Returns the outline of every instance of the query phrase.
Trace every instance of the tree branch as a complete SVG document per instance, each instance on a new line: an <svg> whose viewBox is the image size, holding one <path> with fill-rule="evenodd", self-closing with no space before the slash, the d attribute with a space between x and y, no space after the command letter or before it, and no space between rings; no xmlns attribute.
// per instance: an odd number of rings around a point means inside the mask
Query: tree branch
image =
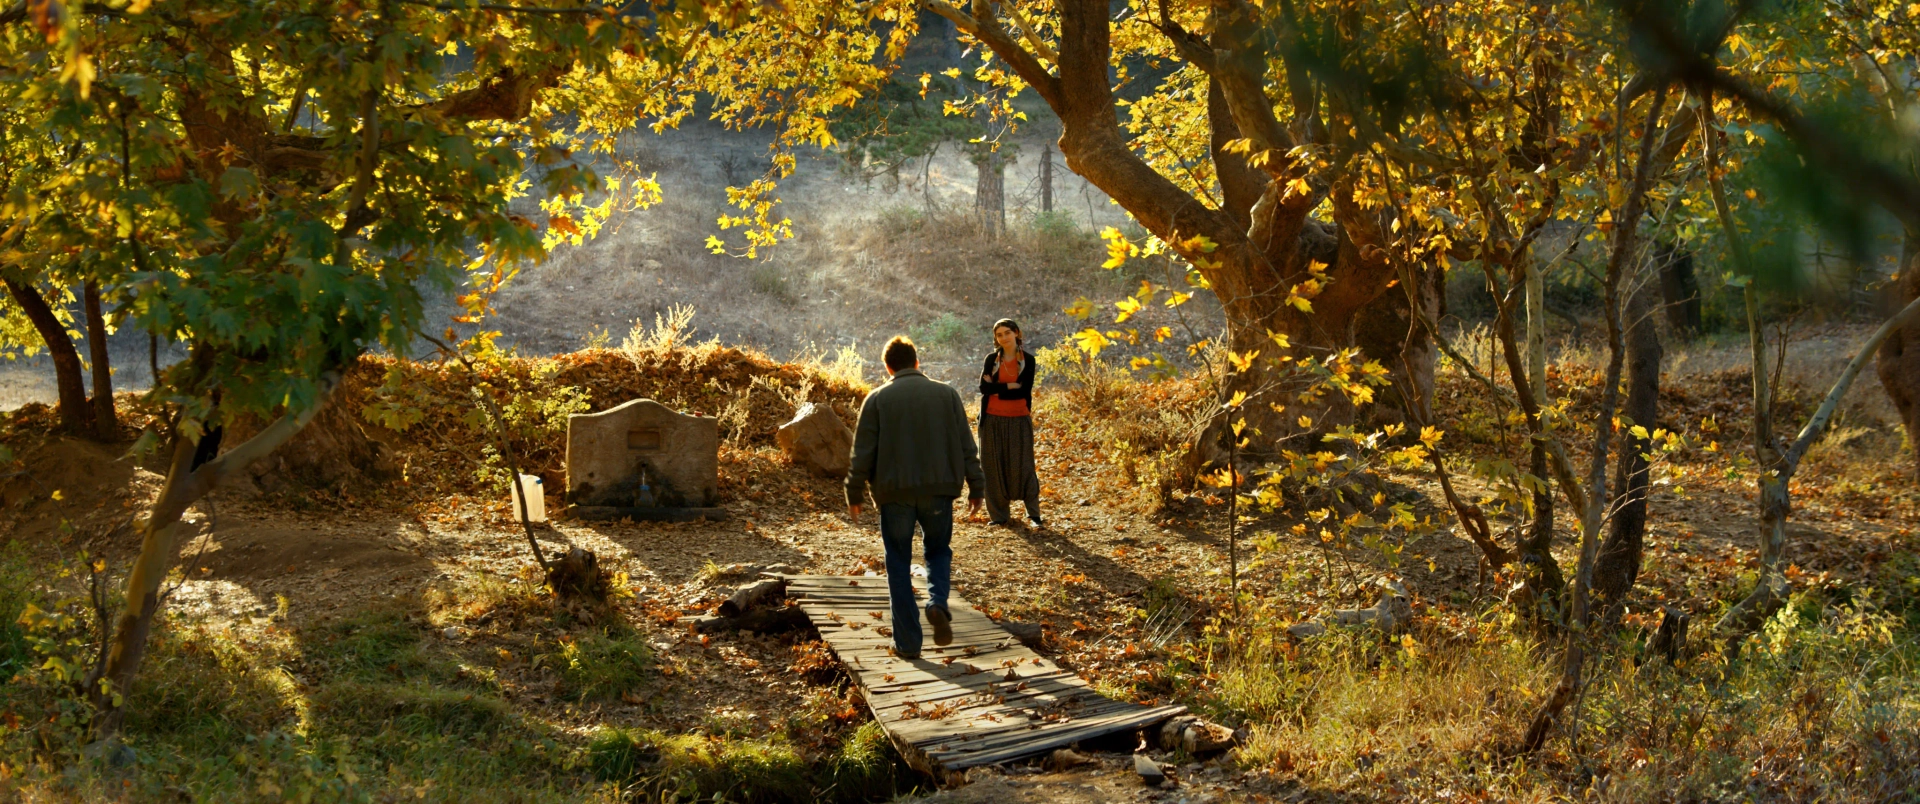
<svg viewBox="0 0 1920 804"><path fill-rule="evenodd" d="M1158 8L1161 18L1157 23L1149 21L1146 23L1162 33L1174 47L1179 58L1187 62L1203 72L1211 75L1215 68L1214 54L1211 46L1199 36L1187 30L1173 19L1167 0L1158 0Z"/></svg>
<svg viewBox="0 0 1920 804"><path fill-rule="evenodd" d="M1719 91L1735 99L1760 116L1769 119L1802 148L1807 158L1833 175L1844 178L1854 190L1871 197L1909 225L1920 225L1920 185L1896 168L1874 158L1868 150L1852 146L1830 128L1809 119L1788 102L1750 84L1726 70L1713 59L1712 50L1689 45L1676 30L1653 19L1651 14L1636 14L1631 22L1670 64L1670 76L1696 89ZM1731 29L1737 15L1731 13L1712 42L1717 45Z"/></svg>
<svg viewBox="0 0 1920 804"><path fill-rule="evenodd" d="M1797 435L1786 455L1785 464L1789 473L1796 468L1801 458L1824 433L1837 407L1868 360L1891 334L1911 322L1920 321L1920 299L1915 299L1881 325L1861 347L1847 365L1813 416Z"/></svg>
<svg viewBox="0 0 1920 804"><path fill-rule="evenodd" d="M322 373L316 402L302 411L285 414L259 433L192 471L179 493L179 510L172 515L176 517L188 506L217 488L226 478L272 452L306 427L325 405L342 380L343 372L337 368Z"/></svg>
<svg viewBox="0 0 1920 804"><path fill-rule="evenodd" d="M402 4L447 11L484 11L555 16L566 15L588 15L611 16L616 12L614 6L562 7L545 7L490 3L435 3L422 0L399 0Z"/></svg>
<svg viewBox="0 0 1920 804"><path fill-rule="evenodd" d="M1416 309L1422 326L1426 328L1434 343L1472 379L1484 386L1498 398L1515 408L1524 408L1512 391L1500 385L1479 371L1473 362L1454 347L1424 310ZM1573 474L1570 460L1560 439L1549 436L1542 436L1546 441L1555 481L1572 507L1577 510L1585 509L1585 493Z"/></svg>
<svg viewBox="0 0 1920 804"><path fill-rule="evenodd" d="M1252 225L1251 211L1263 194L1267 181L1265 176L1252 168L1241 154L1227 150L1229 143L1240 138L1218 80L1209 75L1207 110L1210 136L1209 151L1223 195L1223 209L1234 216L1238 225L1245 229Z"/></svg>
<svg viewBox="0 0 1920 804"><path fill-rule="evenodd" d="M1257 9L1241 0L1226 0L1214 6L1214 31L1209 42L1215 55L1213 75L1218 79L1237 128L1251 143L1253 153L1270 152L1253 160L1256 167L1277 178L1295 178L1295 160L1286 154L1294 145L1293 138L1273 113L1272 104L1265 91L1265 74L1269 67L1267 49L1261 41L1264 25Z"/></svg>
<svg viewBox="0 0 1920 804"><path fill-rule="evenodd" d="M1062 102L1060 79L1051 74L1034 54L1022 47L991 17L978 18L940 0L922 0L922 4L929 10L953 22L956 27L978 39L1009 65L1025 82L1033 87L1049 105L1058 110ZM1058 52L1048 51L1048 55L1057 64L1061 62Z"/></svg>
<svg viewBox="0 0 1920 804"><path fill-rule="evenodd" d="M1031 46L1037 58L1048 63L1058 64L1059 59L1058 54L1041 39L1017 6L1008 2L1005 7L1026 41Z"/></svg>

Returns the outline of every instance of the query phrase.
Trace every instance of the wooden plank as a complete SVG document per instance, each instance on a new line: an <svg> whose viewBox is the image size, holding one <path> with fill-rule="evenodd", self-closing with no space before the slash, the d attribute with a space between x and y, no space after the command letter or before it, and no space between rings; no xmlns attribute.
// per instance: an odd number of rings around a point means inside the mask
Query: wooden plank
<svg viewBox="0 0 1920 804"><path fill-rule="evenodd" d="M1106 734L1146 727L1184 713L1185 706L1172 706L1143 710L1137 713L1075 728L1057 730L1014 745L988 750L974 750L951 752L935 750L926 752L930 758L949 771L998 763L1045 752L1052 749Z"/></svg>
<svg viewBox="0 0 1920 804"><path fill-rule="evenodd" d="M1153 708L1137 707L1129 711L1106 711L1098 716L1071 721L1057 721L1040 724L1037 728L1001 730L996 734L980 735L958 735L943 748L932 746L934 751L989 753L1016 747L1032 742L1051 740L1053 736L1062 732L1078 732L1084 729L1098 729L1112 727L1102 733L1109 733L1127 727L1114 725L1133 722L1136 717L1151 715L1157 709L1185 711L1183 706ZM1154 722L1173 715L1162 712Z"/></svg>
<svg viewBox="0 0 1920 804"><path fill-rule="evenodd" d="M1013 682L995 681L977 688L943 684L926 684L927 687L951 687L956 693L982 691L990 688L1002 692L1025 692L1031 690L1056 692L1068 689L1089 689L1083 683L1075 685L1068 680L1078 681L1077 677L1065 671L1038 676L1025 677ZM884 686L875 687L867 690L867 698L870 704L887 705L897 698L909 694L918 688L909 683L890 683ZM1028 685L1023 688L1018 687L1023 681Z"/></svg>
<svg viewBox="0 0 1920 804"><path fill-rule="evenodd" d="M999 707L1010 710L1038 711L1054 707L1073 706L1075 701L1102 700L1081 690L1047 690L1033 689L1013 691L985 690L951 691L945 688L935 688L924 698L911 693L901 695L884 703L876 704L869 702L869 707L877 712L891 714L914 708L924 709L943 704L981 708Z"/></svg>
<svg viewBox="0 0 1920 804"><path fill-rule="evenodd" d="M1148 725L1184 711L1182 707L1150 707L1107 699L1078 677L1039 655L958 596L949 599L954 641L945 647L923 643L922 657L909 660L892 655L891 610L885 577L783 575L789 597L795 599L862 691L870 710L911 764L935 775L1041 752L1093 736ZM924 594L925 582L915 578L916 590Z"/></svg>

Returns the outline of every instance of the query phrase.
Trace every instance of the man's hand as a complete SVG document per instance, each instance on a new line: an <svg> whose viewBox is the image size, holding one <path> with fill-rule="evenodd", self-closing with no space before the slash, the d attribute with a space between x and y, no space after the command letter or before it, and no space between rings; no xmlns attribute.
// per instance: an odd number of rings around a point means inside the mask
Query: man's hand
<svg viewBox="0 0 1920 804"><path fill-rule="evenodd" d="M983 498L970 498L967 505L969 518L975 516L981 511Z"/></svg>
<svg viewBox="0 0 1920 804"><path fill-rule="evenodd" d="M848 512L851 519L858 520L864 506L857 504L850 504L848 507Z"/></svg>

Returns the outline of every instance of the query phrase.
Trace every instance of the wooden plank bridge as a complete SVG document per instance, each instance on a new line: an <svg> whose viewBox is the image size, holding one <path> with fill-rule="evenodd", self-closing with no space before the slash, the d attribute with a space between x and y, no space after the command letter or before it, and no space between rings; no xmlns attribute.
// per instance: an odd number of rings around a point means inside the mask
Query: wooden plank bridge
<svg viewBox="0 0 1920 804"><path fill-rule="evenodd" d="M910 660L891 655L891 617L886 577L787 575L786 588L860 687L871 711L911 765L937 777L969 768L1027 757L1095 737L1147 727L1185 713L1185 706L1148 706L1108 699L1093 690L1084 680L1024 646L1016 638L956 595L949 600L954 638L949 646L933 646L928 625L921 658ZM916 590L924 590L924 582L916 578Z"/></svg>

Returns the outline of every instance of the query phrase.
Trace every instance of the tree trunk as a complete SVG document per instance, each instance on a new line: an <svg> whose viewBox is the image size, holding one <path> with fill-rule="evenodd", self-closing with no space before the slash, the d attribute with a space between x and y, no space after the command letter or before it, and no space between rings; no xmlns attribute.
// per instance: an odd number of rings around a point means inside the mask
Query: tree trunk
<svg viewBox="0 0 1920 804"><path fill-rule="evenodd" d="M103 314L99 287L97 281L87 281L82 289L87 327L87 338L92 366L93 394L92 403L94 438L102 442L111 442L119 439L119 428L114 404L110 357L107 342L108 335Z"/></svg>
<svg viewBox="0 0 1920 804"><path fill-rule="evenodd" d="M1661 288L1669 329L1675 337L1684 341L1693 339L1702 325L1702 304L1691 252L1683 247L1667 244L1662 244L1656 248L1655 259L1659 267Z"/></svg>
<svg viewBox="0 0 1920 804"><path fill-rule="evenodd" d="M1609 534L1596 561L1594 588L1604 618L1610 620L1621 613L1620 605L1631 590L1641 566L1646 519L1646 499L1650 466L1646 455L1651 446L1650 440L1634 436L1630 430L1622 433L1624 444L1616 464L1614 513ZM1622 411L1625 426L1640 425L1650 432L1656 427L1662 350L1655 318L1654 289L1643 285L1628 299L1626 316L1629 323L1626 336L1628 393Z"/></svg>
<svg viewBox="0 0 1920 804"><path fill-rule="evenodd" d="M1543 400L1547 398L1544 388L1535 385L1535 374L1544 375L1544 364L1537 373L1531 367L1534 349L1522 350L1512 294L1521 288L1509 288L1502 299L1497 283L1503 269L1515 283L1530 284L1530 276L1540 269L1526 252L1513 255L1514 264L1503 266L1483 261L1490 288L1496 293L1495 334L1530 436L1530 474L1538 480L1531 493L1535 516L1529 533L1509 555L1522 564L1522 597L1546 622L1558 619L1548 615L1558 607L1565 584L1564 575L1551 552L1554 534L1554 507L1551 495L1549 458Z"/></svg>
<svg viewBox="0 0 1920 804"><path fill-rule="evenodd" d="M976 194L976 212L983 235L990 240L998 239L1005 230L1004 176L1004 160L998 150L988 149L975 163L977 169Z"/></svg>
<svg viewBox="0 0 1920 804"><path fill-rule="evenodd" d="M1388 292L1381 281L1372 293L1324 294L1313 300L1310 314L1284 304L1288 282L1256 299L1238 299L1235 306L1247 312L1247 320L1229 316L1229 347L1240 355L1259 353L1249 370L1233 372L1219 389L1223 400L1244 392L1248 398L1234 418L1245 420L1254 433L1244 457L1262 461L1279 449L1317 449L1317 434L1338 426L1362 424L1371 415L1377 425L1402 416L1400 392L1391 388L1413 387L1430 395L1438 348L1414 315L1413 304L1425 306L1427 315L1439 317L1439 269L1418 267L1410 272L1414 293ZM1376 360L1398 380L1411 371L1414 383L1396 382L1389 389L1379 389L1379 402L1365 412L1335 391L1307 404L1298 397L1316 379L1273 360L1280 356L1320 359L1349 348L1359 349L1361 359ZM1223 464L1232 424L1222 416L1208 426L1192 456L1194 469ZM1331 242L1340 237L1335 227L1319 232ZM1299 257L1303 270L1295 281L1308 279L1304 267L1309 257ZM1273 335L1285 336L1289 348L1280 348ZM1304 414L1312 423L1303 429L1298 422ZM1341 257L1328 254L1337 266ZM1232 271L1232 262L1221 267Z"/></svg>
<svg viewBox="0 0 1920 804"><path fill-rule="evenodd" d="M1611 444L1611 429L1619 401L1619 388L1627 353L1622 283L1627 266L1640 263L1639 226L1649 183L1653 175L1655 134L1660 130L1669 87L1663 84L1656 88L1645 121L1631 184L1622 205L1612 220L1624 222L1615 226L1604 281L1603 309L1608 339L1608 362L1603 378L1600 401L1594 420L1595 437L1589 463L1585 510L1581 512L1580 547L1571 593L1569 626L1561 676L1552 694L1536 713L1520 742L1523 752L1530 753L1540 748L1563 712L1583 686L1584 666L1592 622L1592 588L1609 497L1606 472Z"/></svg>
<svg viewBox="0 0 1920 804"><path fill-rule="evenodd" d="M1913 451L1916 483L1920 483L1920 321L1898 329L1891 334L1878 351L1876 369L1883 388L1896 406L1906 430L1908 445ZM1889 292L1895 310L1920 298L1920 230L1908 228L1898 282Z"/></svg>
<svg viewBox="0 0 1920 804"><path fill-rule="evenodd" d="M1520 543L1518 553L1527 576L1527 582L1535 591L1536 605L1558 608L1558 594L1564 587L1564 579L1551 552L1555 526L1553 500L1546 444L1537 428L1531 433L1529 473L1538 481L1531 490L1535 515L1530 534ZM1546 323L1544 268L1529 254L1524 255L1526 271L1525 285L1527 313L1527 331L1526 335L1528 387L1537 406L1543 407L1548 404L1545 337Z"/></svg>
<svg viewBox="0 0 1920 804"><path fill-rule="evenodd" d="M47 346L55 367L58 396L58 410L63 428L76 433L87 433L93 430L93 416L86 399L82 362L71 338L48 303L31 284L8 277L4 280L12 297L21 307Z"/></svg>
<svg viewBox="0 0 1920 804"><path fill-rule="evenodd" d="M170 440L170 466L164 486L140 526L141 548L128 575L125 605L117 621L103 665L95 668L86 686L95 709L96 737L116 736L124 722L124 705L141 662L160 603L159 590L174 560L176 528L180 517L191 505L216 489L224 479L244 470L254 461L271 453L305 427L325 404L340 381L340 371L330 371L322 376L319 401L308 410L287 414L251 438L211 462L194 469L198 443L175 433Z"/></svg>
<svg viewBox="0 0 1920 804"><path fill-rule="evenodd" d="M1039 181L1041 197L1041 212L1050 213L1053 209L1053 168L1051 144L1043 145L1043 150L1039 167Z"/></svg>
<svg viewBox="0 0 1920 804"><path fill-rule="evenodd" d="M1777 565L1784 550L1785 524L1790 508L1789 484L1794 467L1782 453L1774 435L1768 356L1760 317L1757 291L1751 283L1753 265L1743 237L1731 214L1719 173L1720 132L1714 129L1712 97L1703 97L1700 109L1709 191L1716 213L1735 258L1736 269L1750 277L1742 289L1749 335L1753 420L1752 426L1760 512L1760 577L1755 590L1729 610L1715 626L1714 632L1723 638L1728 652L1733 653L1742 639L1784 604L1790 587Z"/></svg>

